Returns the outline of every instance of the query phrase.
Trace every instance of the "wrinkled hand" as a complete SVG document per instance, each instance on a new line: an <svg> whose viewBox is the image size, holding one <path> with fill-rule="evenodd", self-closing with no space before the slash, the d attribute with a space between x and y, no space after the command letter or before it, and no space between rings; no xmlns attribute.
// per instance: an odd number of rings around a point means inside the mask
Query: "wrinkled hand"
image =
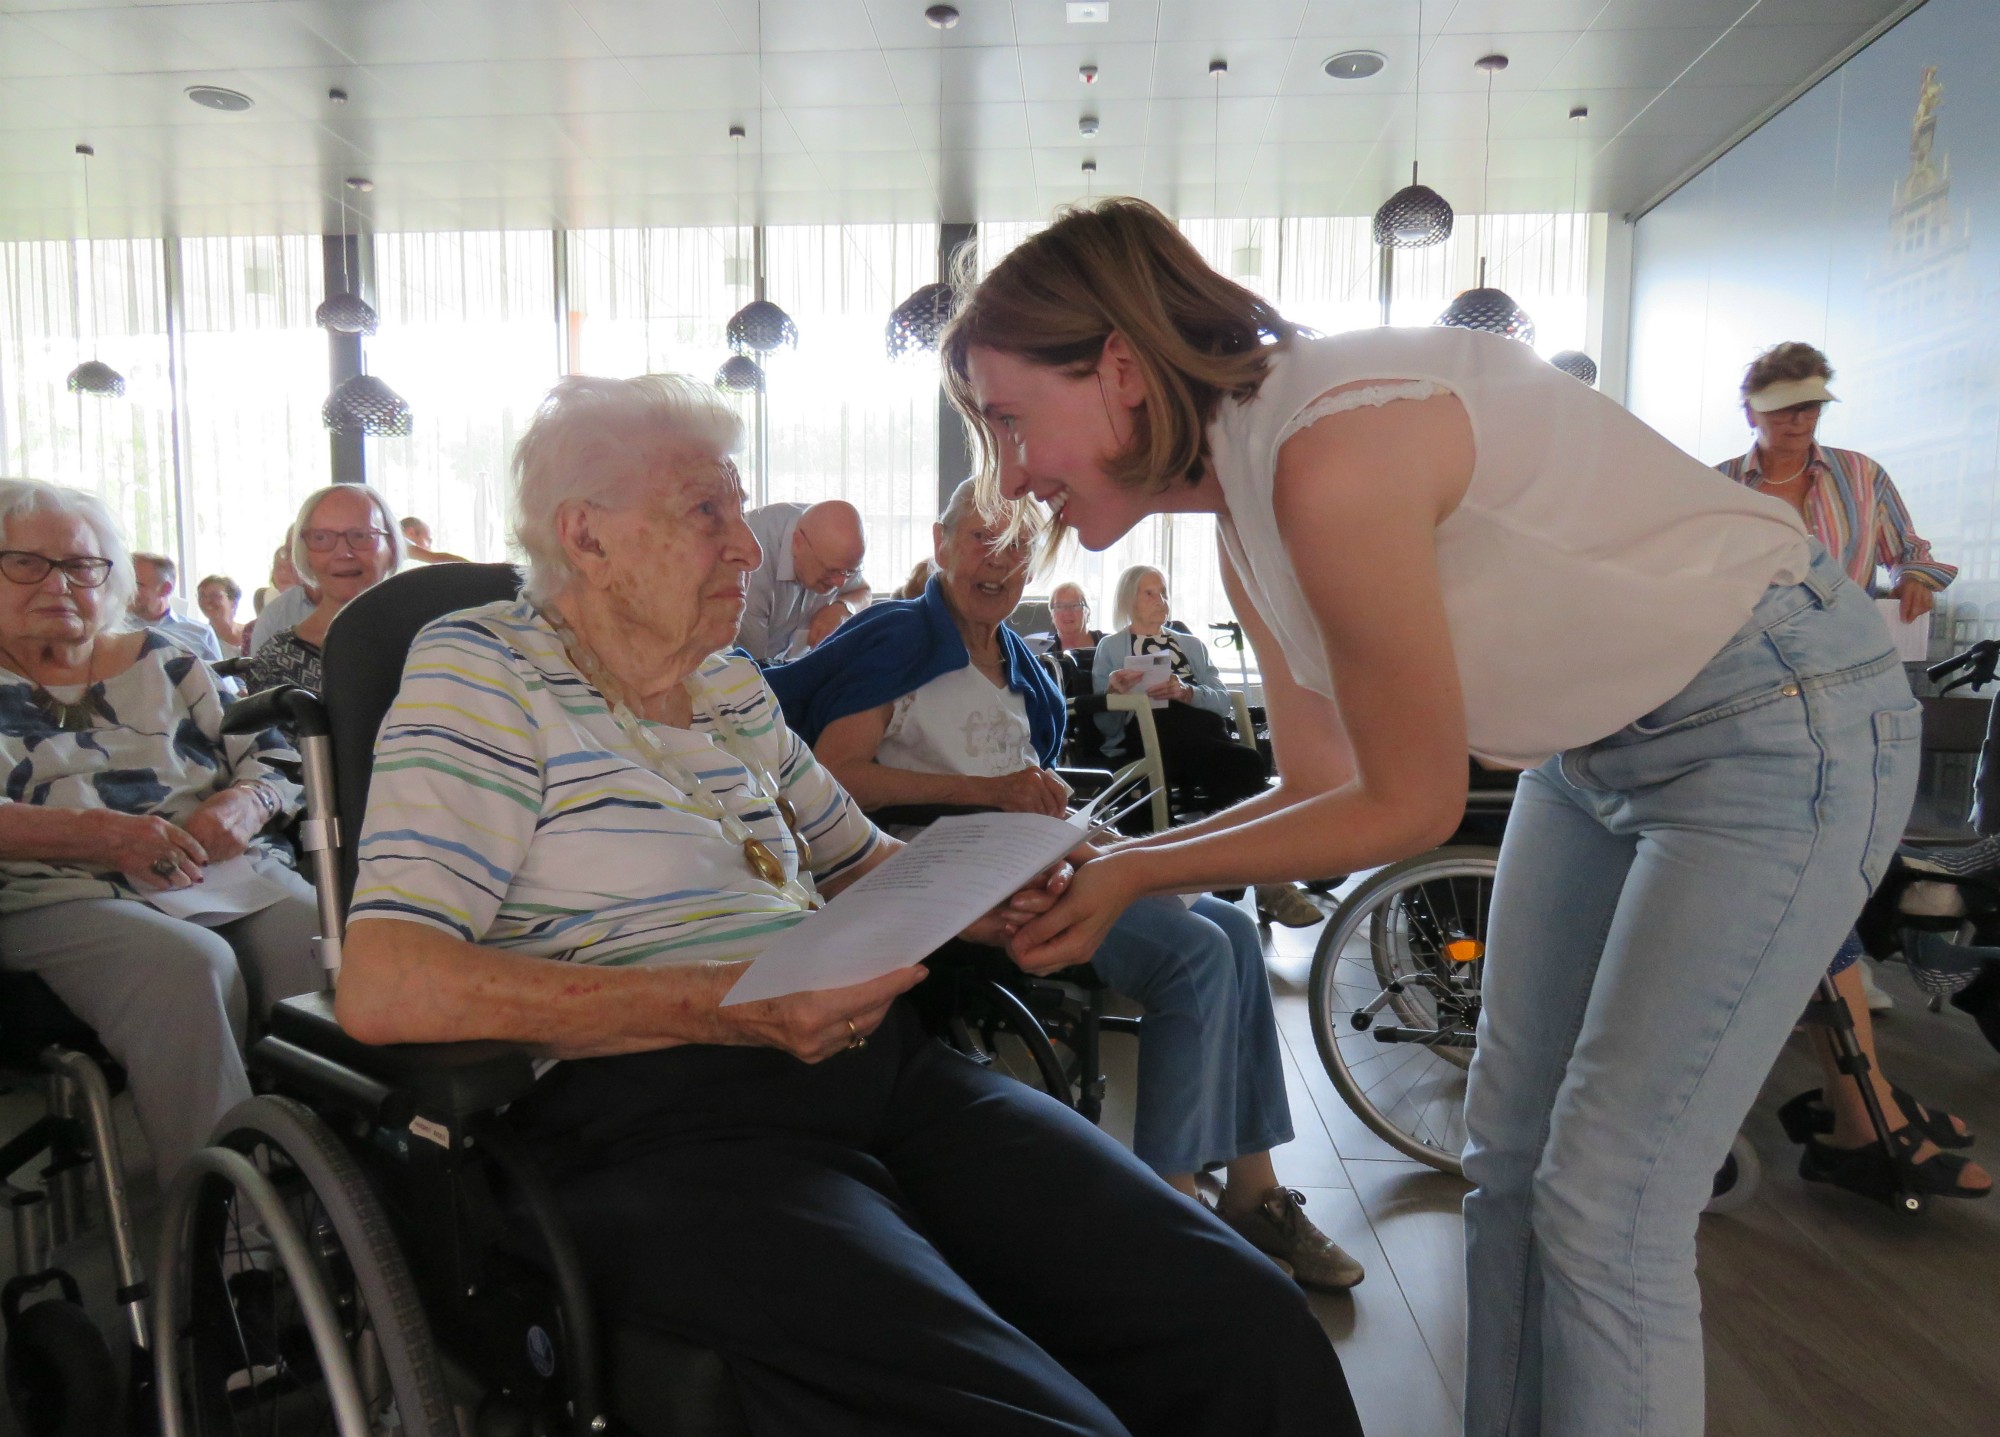
<svg viewBox="0 0 2000 1437"><path fill-rule="evenodd" d="M1906 624L1932 611L1935 605L1935 591L1912 575L1906 575L1898 581L1891 593L1901 600L1901 618Z"/></svg>
<svg viewBox="0 0 2000 1437"><path fill-rule="evenodd" d="M1147 689L1148 697L1155 699L1173 701L1187 701L1192 693L1192 689L1176 677L1170 675L1167 679L1163 680Z"/></svg>
<svg viewBox="0 0 2000 1437"><path fill-rule="evenodd" d="M719 1044L778 1048L807 1063L818 1063L856 1046L856 1039L865 1039L883 1022L895 998L924 979L928 970L913 965L858 985L798 994L715 1009ZM717 1003L749 964L723 965Z"/></svg>
<svg viewBox="0 0 2000 1437"><path fill-rule="evenodd" d="M241 788L228 788L213 795L186 821L185 828L207 852L207 862L219 862L242 854L262 827L268 810L254 795Z"/></svg>
<svg viewBox="0 0 2000 1437"><path fill-rule="evenodd" d="M1006 811L1029 812L1061 817L1066 813L1070 790L1067 784L1050 771L1038 768L1025 768L1014 773L987 780L987 803Z"/></svg>
<svg viewBox="0 0 2000 1437"><path fill-rule="evenodd" d="M823 607L814 614L808 623L806 636L808 648L816 648L838 628L852 613L845 604L837 602Z"/></svg>
<svg viewBox="0 0 2000 1437"><path fill-rule="evenodd" d="M960 932L959 937L967 941L1003 948L1020 927L1051 908L1071 882L1074 870L1069 862L1061 862L1045 871L1002 903Z"/></svg>
<svg viewBox="0 0 2000 1437"><path fill-rule="evenodd" d="M210 860L206 848L191 832L157 816L124 814L108 810L90 810L85 814L97 843L98 860L104 867L121 872L136 889L151 891L186 887L201 880L201 867ZM152 865L161 858L175 859L175 869L163 876L153 870Z"/></svg>
<svg viewBox="0 0 2000 1437"><path fill-rule="evenodd" d="M1111 855L1081 864L1066 891L1050 909L1022 926L1007 946L1010 955L1025 972L1040 975L1088 962L1114 923L1141 891L1127 878L1129 859Z"/></svg>
<svg viewBox="0 0 2000 1437"><path fill-rule="evenodd" d="M1119 669L1112 672L1108 677L1107 686L1109 692L1121 694L1128 693L1138 687L1148 676L1148 671L1140 670Z"/></svg>

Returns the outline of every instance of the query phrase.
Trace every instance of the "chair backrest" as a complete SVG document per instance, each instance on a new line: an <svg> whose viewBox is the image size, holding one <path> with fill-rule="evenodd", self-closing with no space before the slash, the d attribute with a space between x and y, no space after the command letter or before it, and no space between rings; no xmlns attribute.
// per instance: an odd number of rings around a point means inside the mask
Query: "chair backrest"
<svg viewBox="0 0 2000 1437"><path fill-rule="evenodd" d="M429 622L452 612L516 597L521 583L521 573L510 564L444 563L400 572L349 602L329 627L323 649L323 701L329 721L335 774L336 806L343 831L340 847L342 909L351 899L357 864L356 851L365 814L375 746L380 726L399 690L406 658L418 632Z"/></svg>
<svg viewBox="0 0 2000 1437"><path fill-rule="evenodd" d="M1039 633L1052 632L1054 627L1048 601L1044 599L1022 599L1006 620L1007 626L1023 636Z"/></svg>

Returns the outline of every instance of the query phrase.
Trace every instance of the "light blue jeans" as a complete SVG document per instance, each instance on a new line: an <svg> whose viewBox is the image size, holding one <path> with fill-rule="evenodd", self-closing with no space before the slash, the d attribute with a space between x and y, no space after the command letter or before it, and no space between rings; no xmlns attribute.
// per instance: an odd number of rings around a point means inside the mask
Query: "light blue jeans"
<svg viewBox="0 0 2000 1437"><path fill-rule="evenodd" d="M1917 778L1920 713L1872 603L1819 548L1806 582L1770 588L1748 622L1676 698L1622 731L1524 774L1503 844L1491 916L1482 1013L1466 1101L1468 1348L1465 1432L1486 1437L1695 1437L1704 1426L1703 1356L1695 1262L1696 1225L1716 1172L1788 1033L1887 863L1906 821Z"/></svg>
<svg viewBox="0 0 2000 1437"><path fill-rule="evenodd" d="M1205 896L1190 908L1177 899L1147 898L1131 905L1110 930L1091 962L1105 983L1143 1007L1133 1150L1140 1160L1162 1175L1191 1174L1289 1141L1293 1135L1270 994L1257 925L1241 908Z"/></svg>

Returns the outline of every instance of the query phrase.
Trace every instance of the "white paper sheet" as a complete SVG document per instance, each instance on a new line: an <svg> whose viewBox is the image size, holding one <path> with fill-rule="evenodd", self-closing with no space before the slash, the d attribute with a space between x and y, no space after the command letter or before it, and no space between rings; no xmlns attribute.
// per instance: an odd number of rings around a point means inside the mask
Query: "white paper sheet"
<svg viewBox="0 0 2000 1437"><path fill-rule="evenodd" d="M1901 601L1897 598L1877 598L1875 603L1885 622L1896 645L1899 660L1906 663L1927 661L1929 654L1931 615L1926 613L1913 622L1905 623L1901 617Z"/></svg>
<svg viewBox="0 0 2000 1437"><path fill-rule="evenodd" d="M290 890L279 880L260 871L248 853L204 867L202 883L184 888L147 892L145 900L169 916L212 927L255 913L289 896Z"/></svg>
<svg viewBox="0 0 2000 1437"><path fill-rule="evenodd" d="M804 921L790 928L754 961L723 1000L723 1006L861 983L919 961L1070 851L1084 837L1076 825L1064 819L1025 813L990 813L939 818L901 850Z"/></svg>
<svg viewBox="0 0 2000 1437"><path fill-rule="evenodd" d="M1120 672L1137 672L1143 677L1131 692L1141 693L1162 682L1172 675L1172 656L1166 652L1156 651L1128 656L1121 667ZM1163 709L1168 706L1169 700L1155 698L1150 701L1153 709Z"/></svg>

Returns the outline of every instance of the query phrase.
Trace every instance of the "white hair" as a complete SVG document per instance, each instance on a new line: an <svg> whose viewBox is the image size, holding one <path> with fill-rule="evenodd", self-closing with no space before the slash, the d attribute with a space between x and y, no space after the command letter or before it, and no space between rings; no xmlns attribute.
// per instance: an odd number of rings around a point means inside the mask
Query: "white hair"
<svg viewBox="0 0 2000 1437"><path fill-rule="evenodd" d="M328 497L343 493L357 493L365 495L380 516L392 557L391 572L400 567L405 557L405 545L397 518L383 496L369 485L348 483L323 486L309 494L300 507L290 531L290 559L302 582L317 589L320 581L311 564L311 553L305 541L305 531L310 526L314 510Z"/></svg>
<svg viewBox="0 0 2000 1437"><path fill-rule="evenodd" d="M1038 546L1047 526L1046 514L1042 506L1019 500L1000 499L997 513L981 505L975 478L967 478L955 488L937 522L947 536L951 535L969 518L976 518L996 531L1012 531L1032 548ZM1043 556L1037 553L1031 566L1031 574Z"/></svg>
<svg viewBox="0 0 2000 1437"><path fill-rule="evenodd" d="M1131 625L1140 587L1147 576L1157 577L1164 588L1168 587L1165 574L1158 568L1147 565L1133 565L1121 574L1116 587L1112 619L1114 631L1126 629Z"/></svg>
<svg viewBox="0 0 2000 1437"><path fill-rule="evenodd" d="M129 608L137 588L130 550L113 515L97 497L81 490L28 479L0 479L0 534L18 516L41 513L65 515L82 520L96 536L102 557L112 562L105 583L97 589L100 631L116 632L133 626Z"/></svg>
<svg viewBox="0 0 2000 1437"><path fill-rule="evenodd" d="M712 386L681 374L656 374L623 379L571 375L559 381L544 400L514 450L515 501L514 538L527 560L526 596L540 603L557 596L575 576L556 527L562 505L579 501L617 510L631 507L663 458L673 467L692 462L726 460L741 448L742 420Z"/></svg>

